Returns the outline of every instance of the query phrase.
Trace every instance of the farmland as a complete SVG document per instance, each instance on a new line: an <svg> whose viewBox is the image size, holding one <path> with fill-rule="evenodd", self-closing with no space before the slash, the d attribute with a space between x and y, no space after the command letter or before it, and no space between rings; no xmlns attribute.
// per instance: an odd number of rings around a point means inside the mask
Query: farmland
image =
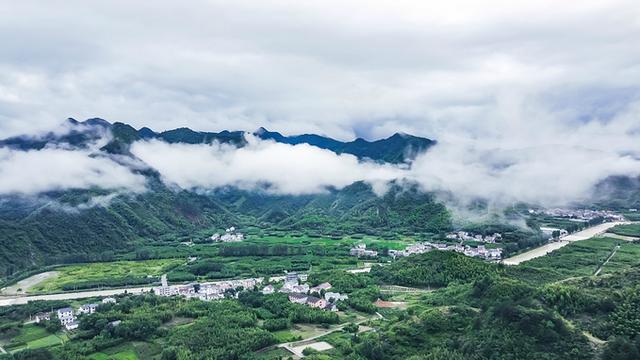
<svg viewBox="0 0 640 360"><path fill-rule="evenodd" d="M30 289L30 293L44 293L103 286L121 286L130 284L132 285L139 281L149 278L156 278L168 271L184 262L184 260L176 259L161 259L159 260L135 261L121 261L72 265L64 266L57 268L57 276L48 279L36 285Z"/></svg>

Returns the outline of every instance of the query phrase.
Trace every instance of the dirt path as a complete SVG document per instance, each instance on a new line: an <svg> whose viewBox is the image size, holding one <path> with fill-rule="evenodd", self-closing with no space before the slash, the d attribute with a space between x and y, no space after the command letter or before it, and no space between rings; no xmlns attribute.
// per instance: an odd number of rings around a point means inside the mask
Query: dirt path
<svg viewBox="0 0 640 360"><path fill-rule="evenodd" d="M549 243L518 255L505 259L501 262L507 265L517 265L523 262L546 255L571 243L572 242L586 240L596 236L607 232L607 230L618 225L629 224L632 222L611 222L597 225L569 235L562 238L558 241Z"/></svg>
<svg viewBox="0 0 640 360"><path fill-rule="evenodd" d="M48 272L40 273L19 281L15 284L4 288L0 290L0 294L5 295L19 295L27 293L27 291L36 285L46 280L57 277L59 275L59 271L50 271Z"/></svg>
<svg viewBox="0 0 640 360"><path fill-rule="evenodd" d="M617 252L620 247L621 246L617 245L612 252L608 257L598 268L594 274L594 276L598 276L600 272L601 272L603 268L611 259Z"/></svg>

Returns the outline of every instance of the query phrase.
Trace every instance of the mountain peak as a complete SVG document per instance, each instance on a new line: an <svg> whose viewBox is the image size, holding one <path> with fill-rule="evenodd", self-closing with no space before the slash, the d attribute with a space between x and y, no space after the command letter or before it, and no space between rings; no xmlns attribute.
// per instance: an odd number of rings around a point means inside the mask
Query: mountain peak
<svg viewBox="0 0 640 360"><path fill-rule="evenodd" d="M99 118L91 118L82 122L82 124L92 126L99 126L107 128L111 126L111 123L103 119Z"/></svg>

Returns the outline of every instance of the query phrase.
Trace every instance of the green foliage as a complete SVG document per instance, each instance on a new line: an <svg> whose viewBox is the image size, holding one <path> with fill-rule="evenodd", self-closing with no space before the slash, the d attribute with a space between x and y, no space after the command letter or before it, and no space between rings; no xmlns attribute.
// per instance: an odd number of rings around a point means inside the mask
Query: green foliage
<svg viewBox="0 0 640 360"><path fill-rule="evenodd" d="M637 340L636 343L630 341L626 338L622 337L615 337L610 341L608 342L604 348L601 358L603 360L633 360L640 359L640 351L638 347L639 343Z"/></svg>
<svg viewBox="0 0 640 360"><path fill-rule="evenodd" d="M454 282L470 282L490 274L499 274L499 267L494 264L487 263L481 260L465 256L458 253L447 251L432 251L427 253L415 255L400 259L388 266L377 266L373 267L371 274L382 282L401 285L422 287L429 286L442 287Z"/></svg>

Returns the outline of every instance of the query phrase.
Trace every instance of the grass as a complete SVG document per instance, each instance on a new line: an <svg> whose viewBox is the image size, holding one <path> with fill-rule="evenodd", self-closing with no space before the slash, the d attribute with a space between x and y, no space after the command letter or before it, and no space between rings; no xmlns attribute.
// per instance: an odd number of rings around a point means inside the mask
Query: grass
<svg viewBox="0 0 640 360"><path fill-rule="evenodd" d="M51 335L47 330L41 327L31 324L22 327L20 334L11 339L11 343L26 343Z"/></svg>
<svg viewBox="0 0 640 360"><path fill-rule="evenodd" d="M586 240L572 243L545 256L528 261L512 269L507 269L516 273L531 271L536 272L547 281L555 281L572 277L591 276L616 246L620 244L620 248L616 254L603 269L603 273L625 269L640 263L640 244L633 243L611 238L593 238Z"/></svg>
<svg viewBox="0 0 640 360"><path fill-rule="evenodd" d="M27 345L28 348L33 349L53 346L61 344L64 342L62 337L55 335L50 335L33 341L28 342Z"/></svg>
<svg viewBox="0 0 640 360"><path fill-rule="evenodd" d="M160 354L161 350L160 346L154 343L140 342L133 342L131 343L127 343L103 350L103 351L91 354L87 359L94 360L128 360L151 359Z"/></svg>
<svg viewBox="0 0 640 360"><path fill-rule="evenodd" d="M30 291L34 293L43 292L50 292L61 291L64 285L87 281L99 281L105 279L112 279L130 277L159 276L185 261L181 259L161 259L159 260L133 261L121 261L101 263L94 263L64 266L55 270L60 273L57 277L48 279L41 283L34 286Z"/></svg>
<svg viewBox="0 0 640 360"><path fill-rule="evenodd" d="M124 351L113 354L108 354L101 352L90 355L88 359L93 360L138 360L139 358L133 350L129 349Z"/></svg>
<svg viewBox="0 0 640 360"><path fill-rule="evenodd" d="M14 352L26 349L33 349L49 347L61 344L67 341L68 337L63 334L51 334L43 328L32 324L30 324L22 327L19 334L11 339L11 342L6 347L7 350Z"/></svg>
<svg viewBox="0 0 640 360"><path fill-rule="evenodd" d="M288 351L282 348L277 348L262 352L258 353L255 353L253 358L257 360L276 360L285 359L292 356L292 354Z"/></svg>
<svg viewBox="0 0 640 360"><path fill-rule="evenodd" d="M301 340L301 336L300 338L299 335L294 335L292 331L290 330L282 330L274 332L273 333L274 337L275 336L277 343L291 342L294 341Z"/></svg>
<svg viewBox="0 0 640 360"><path fill-rule="evenodd" d="M618 225L610 229L609 232L611 232L620 235L635 237L640 237L640 224L628 224L626 225Z"/></svg>

